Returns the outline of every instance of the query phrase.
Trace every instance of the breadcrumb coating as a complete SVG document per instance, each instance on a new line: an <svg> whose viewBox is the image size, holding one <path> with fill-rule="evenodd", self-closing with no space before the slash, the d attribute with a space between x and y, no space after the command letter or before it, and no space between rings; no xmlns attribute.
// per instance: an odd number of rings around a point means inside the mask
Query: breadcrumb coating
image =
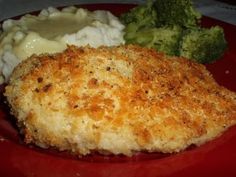
<svg viewBox="0 0 236 177"><path fill-rule="evenodd" d="M26 143L32 143L44 148L53 147L59 150L66 150L78 155L85 155L95 151L100 153L123 154L129 156L139 151L171 153L181 151L193 144L200 145L218 136L229 127L236 123L236 94L217 84L204 65L198 64L183 58L166 56L153 50L133 45L114 47L101 47L97 48L68 46L67 50L60 54L33 56L19 64L14 71L6 88L5 95L11 108L12 114L16 117L20 131L24 134Z"/></svg>

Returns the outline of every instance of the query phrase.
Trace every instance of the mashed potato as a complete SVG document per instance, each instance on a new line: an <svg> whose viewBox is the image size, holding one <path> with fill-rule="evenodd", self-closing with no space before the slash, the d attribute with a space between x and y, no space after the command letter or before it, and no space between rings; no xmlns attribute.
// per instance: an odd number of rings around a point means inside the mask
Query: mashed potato
<svg viewBox="0 0 236 177"><path fill-rule="evenodd" d="M7 81L14 67L20 62L33 54L52 53L60 52L67 48L67 44L71 44L79 46L89 45L93 47L97 47L102 45L111 46L119 45L124 43L123 32L124 27L118 19L108 11L99 10L91 12L85 9L73 7L69 7L65 8L60 11L57 9L51 7L41 11L38 16L31 15L27 14L18 20L12 20L12 19L4 21L2 27L3 31L0 35L0 84Z"/></svg>

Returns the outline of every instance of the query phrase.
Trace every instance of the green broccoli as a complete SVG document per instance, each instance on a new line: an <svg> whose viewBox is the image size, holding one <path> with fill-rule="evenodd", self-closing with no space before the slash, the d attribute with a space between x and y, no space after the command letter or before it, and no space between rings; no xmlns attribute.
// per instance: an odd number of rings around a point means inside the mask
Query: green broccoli
<svg viewBox="0 0 236 177"><path fill-rule="evenodd" d="M221 57L225 50L227 46L226 39L225 41L223 29L220 27L216 26L209 29L204 28L200 28L192 30L191 30L184 36L180 45L180 56L183 56L187 58L192 59L198 62L203 63L210 63Z"/></svg>
<svg viewBox="0 0 236 177"><path fill-rule="evenodd" d="M203 29L199 26L199 22L201 15L193 8L191 0L149 0L146 4L140 5L132 9L128 12L122 15L120 19L126 25L124 38L127 44L138 44L147 47L152 48L165 53L168 55L183 56L201 63L210 63L221 57L225 50L226 46L223 29L219 27L214 27L210 29Z"/></svg>
<svg viewBox="0 0 236 177"><path fill-rule="evenodd" d="M179 55L179 45L180 41L182 38L182 30L179 26L175 26L171 27L166 26L166 27L144 29L131 33L130 32L125 34L126 43L129 44L138 44L146 47L153 48L157 50L165 53L169 55Z"/></svg>
<svg viewBox="0 0 236 177"><path fill-rule="evenodd" d="M123 23L127 25L129 24L133 24L137 27L136 28L142 29L141 28L155 27L156 25L156 21L157 17L156 16L156 12L153 5L153 1L152 0L148 0L146 4L140 5L132 9L131 9L129 13L122 14L120 18Z"/></svg>
<svg viewBox="0 0 236 177"><path fill-rule="evenodd" d="M157 14L156 24L157 28L158 26L173 25L178 25L185 28L192 28L198 26L198 23L201 17L201 14L194 9L191 0L157 0L154 2L154 6Z"/></svg>

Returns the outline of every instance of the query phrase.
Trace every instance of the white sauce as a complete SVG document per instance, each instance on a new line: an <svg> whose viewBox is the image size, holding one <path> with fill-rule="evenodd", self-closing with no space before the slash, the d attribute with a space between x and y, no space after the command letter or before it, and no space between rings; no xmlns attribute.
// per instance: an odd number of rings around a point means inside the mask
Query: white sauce
<svg viewBox="0 0 236 177"><path fill-rule="evenodd" d="M52 53L60 52L66 49L67 44L72 44L78 46L82 46L89 45L93 47L97 47L103 45L112 46L124 44L123 33L124 27L118 19L108 11L99 10L92 12L84 9L73 7L68 7L60 10L53 8L43 9L38 16L35 16L27 14L18 20L8 20L4 21L2 27L3 31L0 35L0 84L7 81L14 67L20 62L33 54Z"/></svg>

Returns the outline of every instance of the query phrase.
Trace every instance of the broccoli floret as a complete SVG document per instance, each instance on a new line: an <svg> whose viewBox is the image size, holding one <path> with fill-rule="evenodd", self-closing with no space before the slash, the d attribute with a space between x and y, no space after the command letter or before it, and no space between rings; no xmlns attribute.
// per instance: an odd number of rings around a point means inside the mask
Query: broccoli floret
<svg viewBox="0 0 236 177"><path fill-rule="evenodd" d="M140 30L132 33L126 33L125 37L126 41L126 43L130 44L138 44L146 47L153 48L157 50L165 53L169 55L179 55L179 45L180 41L182 38L182 30L180 27L176 26L170 27L166 26L164 27L156 28L152 28Z"/></svg>
<svg viewBox="0 0 236 177"><path fill-rule="evenodd" d="M136 27L137 28L142 29L140 28L145 28L152 27L156 26L156 12L153 5L153 1L152 0L148 0L146 4L141 5L137 6L129 11L128 13L122 14L120 18L123 23L127 25L127 24L131 24L131 23L135 25Z"/></svg>
<svg viewBox="0 0 236 177"><path fill-rule="evenodd" d="M216 60L220 58L223 54L227 46L226 39L225 41L223 29L220 27L216 26L209 29L204 28L200 28L193 30L191 30L183 37L180 48L180 56L182 56L196 61L200 63L211 63Z"/></svg>
<svg viewBox="0 0 236 177"><path fill-rule="evenodd" d="M199 19L201 18L201 14L194 9L191 0L157 0L154 2L154 6L157 14L156 25L156 26L171 25L178 25L185 28L190 28L198 26Z"/></svg>
<svg viewBox="0 0 236 177"><path fill-rule="evenodd" d="M170 55L183 56L201 63L209 63L219 58L224 52L227 44L224 37L223 29L219 27L214 27L210 29L204 29L199 26L199 21L201 17L200 13L194 10L191 0L149 0L146 4L137 6L121 16L122 22L126 25L124 38L127 44L138 44L147 47L152 48Z"/></svg>

